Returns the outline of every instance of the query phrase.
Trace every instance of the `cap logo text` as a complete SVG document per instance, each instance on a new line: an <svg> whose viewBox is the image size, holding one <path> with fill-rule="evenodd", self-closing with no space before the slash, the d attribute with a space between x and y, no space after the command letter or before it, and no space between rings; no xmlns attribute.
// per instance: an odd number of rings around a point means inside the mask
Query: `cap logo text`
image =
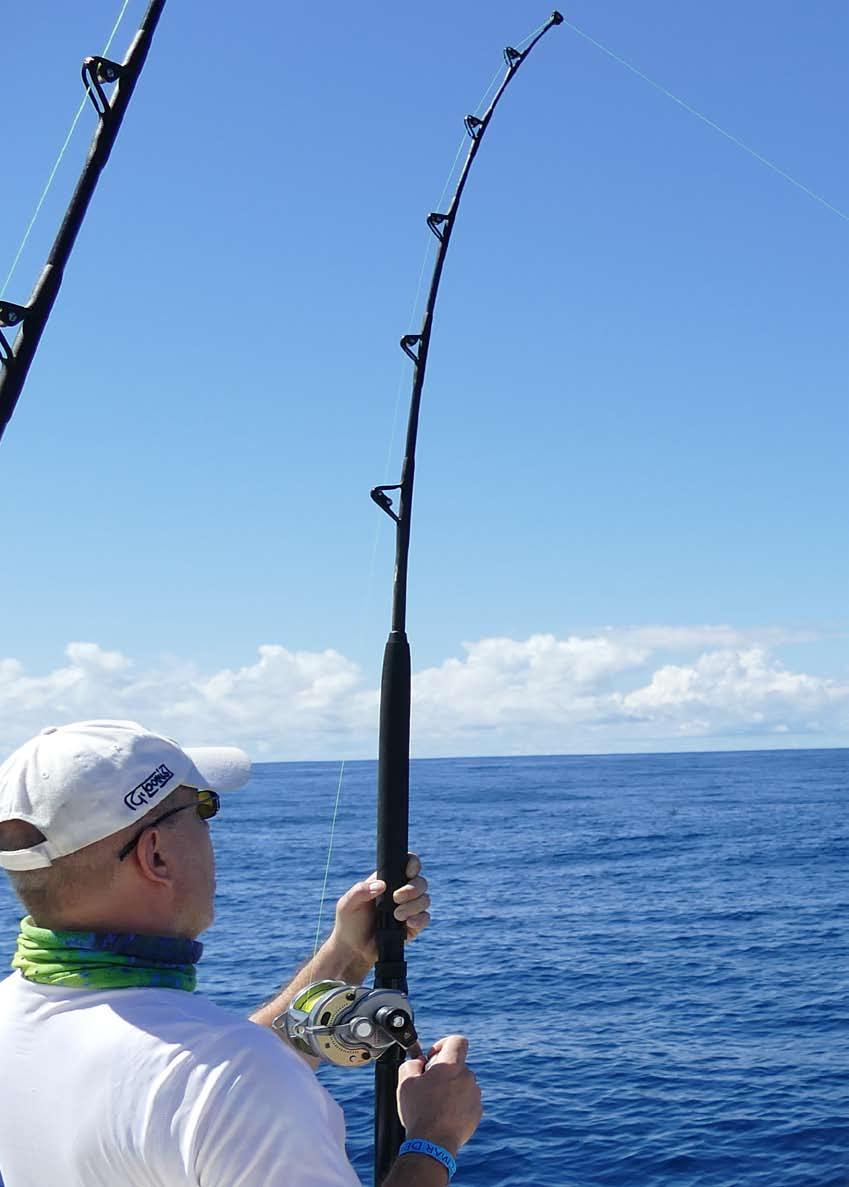
<svg viewBox="0 0 849 1187"><path fill-rule="evenodd" d="M160 764L151 774L128 793L124 798L124 802L134 811L147 805L155 796L158 791L173 778L173 772L164 764Z"/></svg>

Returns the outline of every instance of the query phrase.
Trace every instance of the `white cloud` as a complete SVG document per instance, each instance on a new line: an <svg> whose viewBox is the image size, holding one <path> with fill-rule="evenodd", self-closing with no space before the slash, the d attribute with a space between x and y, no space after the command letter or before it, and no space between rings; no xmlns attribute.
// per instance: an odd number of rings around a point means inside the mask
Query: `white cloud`
<svg viewBox="0 0 849 1187"><path fill-rule="evenodd" d="M595 635L558 639L547 634L525 640L487 639L465 646L466 656L418 674L414 684L415 731L430 752L472 752L483 730L502 752L596 751L677 747L685 737L741 745L746 737L768 739L772 735L815 736L846 739L849 722L849 683L788 671L763 643L797 642L802 636L773 631L742 632L725 627L663 628L610 629ZM697 651L688 662L657 663L667 651Z"/></svg>
<svg viewBox="0 0 849 1187"><path fill-rule="evenodd" d="M846 744L849 709L849 682L787 669L773 652L778 645L812 638L775 630L743 631L724 626L617 628L563 638L541 633L524 640L490 637L464 645L464 654L415 674L413 685L413 746L419 755L586 752L704 748L740 745ZM89 717L131 717L189 743L230 741L241 743L258 759L368 757L376 754L377 690L366 686L358 666L337 651L293 651L277 644L262 645L253 661L237 668L206 672L190 660L172 657L142 668L120 652L75 641L67 646L64 663L44 675L31 675L18 658L0 659L0 748L6 752L45 725Z"/></svg>
<svg viewBox="0 0 849 1187"><path fill-rule="evenodd" d="M622 702L624 711L639 719L678 725L694 712L702 713L707 729L728 733L753 732L782 734L819 732L827 721L846 721L849 688L837 681L788 671L761 647L742 650L722 649L701 655L692 665L665 665L657 670L648 684L624 696Z"/></svg>

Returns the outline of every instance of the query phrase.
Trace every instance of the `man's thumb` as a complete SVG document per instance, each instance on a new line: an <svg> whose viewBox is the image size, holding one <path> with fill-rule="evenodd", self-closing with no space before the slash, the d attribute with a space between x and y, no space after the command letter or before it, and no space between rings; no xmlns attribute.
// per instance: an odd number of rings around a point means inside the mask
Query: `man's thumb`
<svg viewBox="0 0 849 1187"><path fill-rule="evenodd" d="M465 1065L468 1050L468 1041L464 1035L450 1035L435 1042L431 1050L428 1067L438 1063L455 1064Z"/></svg>

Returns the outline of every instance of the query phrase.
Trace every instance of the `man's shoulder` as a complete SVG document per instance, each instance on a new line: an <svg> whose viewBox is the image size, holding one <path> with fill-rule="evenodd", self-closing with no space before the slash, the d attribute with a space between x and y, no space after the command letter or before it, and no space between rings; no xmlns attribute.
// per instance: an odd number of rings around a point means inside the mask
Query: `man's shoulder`
<svg viewBox="0 0 849 1187"><path fill-rule="evenodd" d="M200 993L187 993L175 990L144 989L140 990L121 990L110 996L109 1008L130 1026L154 1038L187 1050L196 1050L206 1058L212 1050L219 1049L224 1057L229 1053L249 1051L255 1056L268 1052L275 1058L282 1055L287 1065L306 1066L287 1044L269 1030L252 1022L247 1018L221 1007Z"/></svg>
<svg viewBox="0 0 849 1187"><path fill-rule="evenodd" d="M0 995L7 996L14 993L19 985L25 980L18 971L14 971L0 979Z"/></svg>
<svg viewBox="0 0 849 1187"><path fill-rule="evenodd" d="M301 1068L313 1075L291 1048L268 1029L218 1005L203 995L174 989L140 988L93 990L30 983L16 973L0 981L0 1014L23 1023L49 1024L50 1035L72 1042L85 1033L90 1051L106 1054L118 1045L133 1052L136 1060L211 1066L254 1061L285 1078L301 1079Z"/></svg>
<svg viewBox="0 0 849 1187"><path fill-rule="evenodd" d="M104 1126L110 1127L112 1147L137 1151L144 1164L160 1172L162 1181L225 1183L242 1182L246 1163L256 1170L256 1183L321 1181L341 1187L357 1183L344 1154L344 1119L308 1065L276 1034L200 995L167 989L84 990L31 984L16 974L0 983L0 1059L9 1093L9 1112L0 1121L0 1132L31 1097L62 1113L70 1150L104 1145ZM45 1082L43 1067L53 1068Z"/></svg>

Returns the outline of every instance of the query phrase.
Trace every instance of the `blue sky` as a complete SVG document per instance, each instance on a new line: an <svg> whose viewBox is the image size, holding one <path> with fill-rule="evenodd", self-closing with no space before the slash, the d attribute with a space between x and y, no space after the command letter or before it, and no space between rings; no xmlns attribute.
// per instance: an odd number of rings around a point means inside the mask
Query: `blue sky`
<svg viewBox="0 0 849 1187"><path fill-rule="evenodd" d="M821 205L565 26L550 31L510 88L477 159L445 268L423 407L413 533L409 627L417 678L413 745L418 754L625 750L846 744L848 695L846 506L849 183L846 92L849 16L841 3L595 4L575 0L566 18L843 212ZM388 621L393 549L391 525L367 499L371 485L398 480L410 375L396 340L419 325L416 280L432 239L425 227L463 136L462 115L474 108L500 63L502 50L544 21L550 9L506 0L454 4L434 21L421 6L247 3L234 11L216 2L167 7L123 130L84 227L22 401L0 448L2 742L12 746L45 721L114 713L138 717L196 742L227 735L269 758L363 757L373 753L375 692ZM71 6L51 0L6 22L0 60L5 106L13 105L0 203L0 280L5 273L80 97L78 62L104 45L119 0ZM93 122L86 111L6 296L24 301L41 267L85 152ZM112 52L121 57L145 5L131 0Z"/></svg>

